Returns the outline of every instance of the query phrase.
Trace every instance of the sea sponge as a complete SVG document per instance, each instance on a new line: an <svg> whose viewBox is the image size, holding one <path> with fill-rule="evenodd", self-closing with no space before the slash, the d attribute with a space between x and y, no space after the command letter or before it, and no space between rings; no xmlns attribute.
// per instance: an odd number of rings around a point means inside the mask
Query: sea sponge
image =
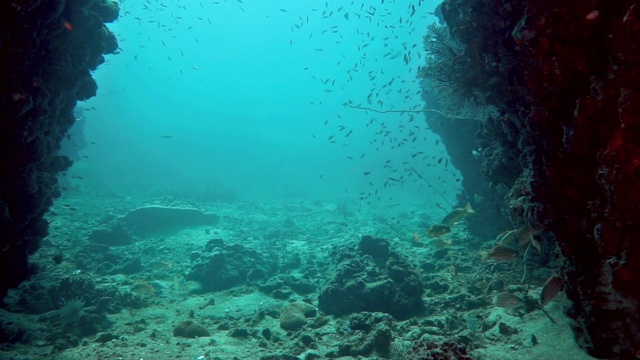
<svg viewBox="0 0 640 360"><path fill-rule="evenodd" d="M191 320L187 320L180 323L173 329L173 333L174 337L194 338L201 337L209 337L210 335L209 331L203 326Z"/></svg>

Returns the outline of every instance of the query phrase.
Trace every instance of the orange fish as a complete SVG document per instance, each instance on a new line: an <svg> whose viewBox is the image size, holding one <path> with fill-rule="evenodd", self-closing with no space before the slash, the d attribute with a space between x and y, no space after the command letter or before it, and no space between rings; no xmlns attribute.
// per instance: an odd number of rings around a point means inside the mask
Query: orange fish
<svg viewBox="0 0 640 360"><path fill-rule="evenodd" d="M513 240L518 231L516 230L507 230L497 235L496 239L494 240L499 244L507 244Z"/></svg>
<svg viewBox="0 0 640 360"><path fill-rule="evenodd" d="M532 242L535 247L539 249L539 242L535 241L533 235L540 233L543 229L532 229L528 224L524 224L518 231L515 236L517 240L517 245L524 245L530 242Z"/></svg>
<svg viewBox="0 0 640 360"><path fill-rule="evenodd" d="M450 226L465 218L466 217L471 215L475 213L469 201L464 208L457 208L445 216L442 221L441 224L448 226Z"/></svg>
<svg viewBox="0 0 640 360"><path fill-rule="evenodd" d="M516 259L518 255L515 249L504 245L498 245L487 252L481 252L481 256L484 261L492 260L500 262L508 262Z"/></svg>
<svg viewBox="0 0 640 360"><path fill-rule="evenodd" d="M557 275L552 275L546 282L541 292L540 297L540 304L542 308L555 298L562 290L563 286L563 282L561 278Z"/></svg>
<svg viewBox="0 0 640 360"><path fill-rule="evenodd" d="M447 234L451 232L451 228L449 226L442 224L435 224L430 227L427 231L427 235L431 238L441 237L442 236Z"/></svg>
<svg viewBox="0 0 640 360"><path fill-rule="evenodd" d="M511 293L507 292L501 292L496 295L494 301L495 306L507 309L514 309L523 306L524 304L521 299L517 296Z"/></svg>

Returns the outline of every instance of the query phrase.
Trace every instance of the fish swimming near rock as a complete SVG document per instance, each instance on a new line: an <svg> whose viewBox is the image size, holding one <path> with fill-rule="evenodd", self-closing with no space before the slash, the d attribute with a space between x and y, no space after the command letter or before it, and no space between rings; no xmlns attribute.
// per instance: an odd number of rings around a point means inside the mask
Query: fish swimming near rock
<svg viewBox="0 0 640 360"><path fill-rule="evenodd" d="M513 240L518 232L518 230L507 230L497 235L496 240L495 240L497 244L504 245L508 244L513 241Z"/></svg>
<svg viewBox="0 0 640 360"><path fill-rule="evenodd" d="M523 301L517 296L509 292L502 292L497 294L496 295L494 301L494 305L506 309L514 309L520 307L524 305Z"/></svg>
<svg viewBox="0 0 640 360"><path fill-rule="evenodd" d="M502 245L497 245L487 252L481 252L481 256L483 261L489 261L491 260L499 262L507 262L512 261L517 258L518 255L516 250L508 246Z"/></svg>
<svg viewBox="0 0 640 360"><path fill-rule="evenodd" d="M515 235L516 241L518 245L525 245L534 240L533 236L541 232L543 230L541 229L535 229L531 228L528 224L524 224L517 230L517 234Z"/></svg>
<svg viewBox="0 0 640 360"><path fill-rule="evenodd" d="M531 228L528 224L524 224L518 229L514 237L509 237L509 242L512 239L516 239L516 243L520 246L525 245L529 245L533 246L540 252L542 246L540 242L535 239L534 235L536 235L543 231L542 229L535 229ZM505 243L504 239L501 243ZM507 238L507 236L504 237Z"/></svg>
<svg viewBox="0 0 640 360"><path fill-rule="evenodd" d="M561 278L557 275L552 275L546 282L541 292L539 302L540 300L540 306L543 307L547 305L551 301L562 291L563 286L563 282Z"/></svg>
<svg viewBox="0 0 640 360"><path fill-rule="evenodd" d="M435 224L430 227L427 231L427 236L431 238L435 238L440 237L447 234L451 232L451 227L443 224Z"/></svg>
<svg viewBox="0 0 640 360"><path fill-rule="evenodd" d="M475 213L470 203L467 203L464 208L457 208L445 216L441 222L442 225L450 226L471 215Z"/></svg>

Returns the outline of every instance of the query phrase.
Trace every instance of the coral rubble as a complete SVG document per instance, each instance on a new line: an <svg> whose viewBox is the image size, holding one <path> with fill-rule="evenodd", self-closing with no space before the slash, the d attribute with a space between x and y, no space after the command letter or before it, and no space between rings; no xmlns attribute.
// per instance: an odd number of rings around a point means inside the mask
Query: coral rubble
<svg viewBox="0 0 640 360"><path fill-rule="evenodd" d="M389 250L389 242L385 239L363 236L358 246L358 254L352 254L350 249L338 249L333 257L337 262L334 273L331 279L327 281L318 298L319 308L327 314L342 315L365 311L370 312L381 312L389 314L399 319L406 319L417 314L422 310L423 304L421 298L424 292L424 288L417 270L412 267L404 257Z"/></svg>

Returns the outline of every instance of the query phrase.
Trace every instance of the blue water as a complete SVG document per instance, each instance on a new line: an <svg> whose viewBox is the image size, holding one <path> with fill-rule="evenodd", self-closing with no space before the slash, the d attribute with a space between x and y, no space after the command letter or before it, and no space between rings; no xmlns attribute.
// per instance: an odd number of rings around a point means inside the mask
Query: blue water
<svg viewBox="0 0 640 360"><path fill-rule="evenodd" d="M257 0L201 1L130 1L121 1L121 17L109 27L119 37L120 54L110 56L94 75L99 85L98 96L80 105L85 111L87 141L96 142L82 151L92 179L119 193L154 197L166 195L203 201L316 199L370 202L409 202L429 206L444 200L407 169L415 168L453 203L459 188L459 174L447 162L447 156L436 135L428 131L423 114L377 113L343 106L346 102L379 110L420 109L427 106L421 98L417 70L424 60L422 41L427 25L438 20L431 14L437 1L425 1L411 17L413 1L261 1ZM403 138L407 139L402 147L396 146Z"/></svg>

